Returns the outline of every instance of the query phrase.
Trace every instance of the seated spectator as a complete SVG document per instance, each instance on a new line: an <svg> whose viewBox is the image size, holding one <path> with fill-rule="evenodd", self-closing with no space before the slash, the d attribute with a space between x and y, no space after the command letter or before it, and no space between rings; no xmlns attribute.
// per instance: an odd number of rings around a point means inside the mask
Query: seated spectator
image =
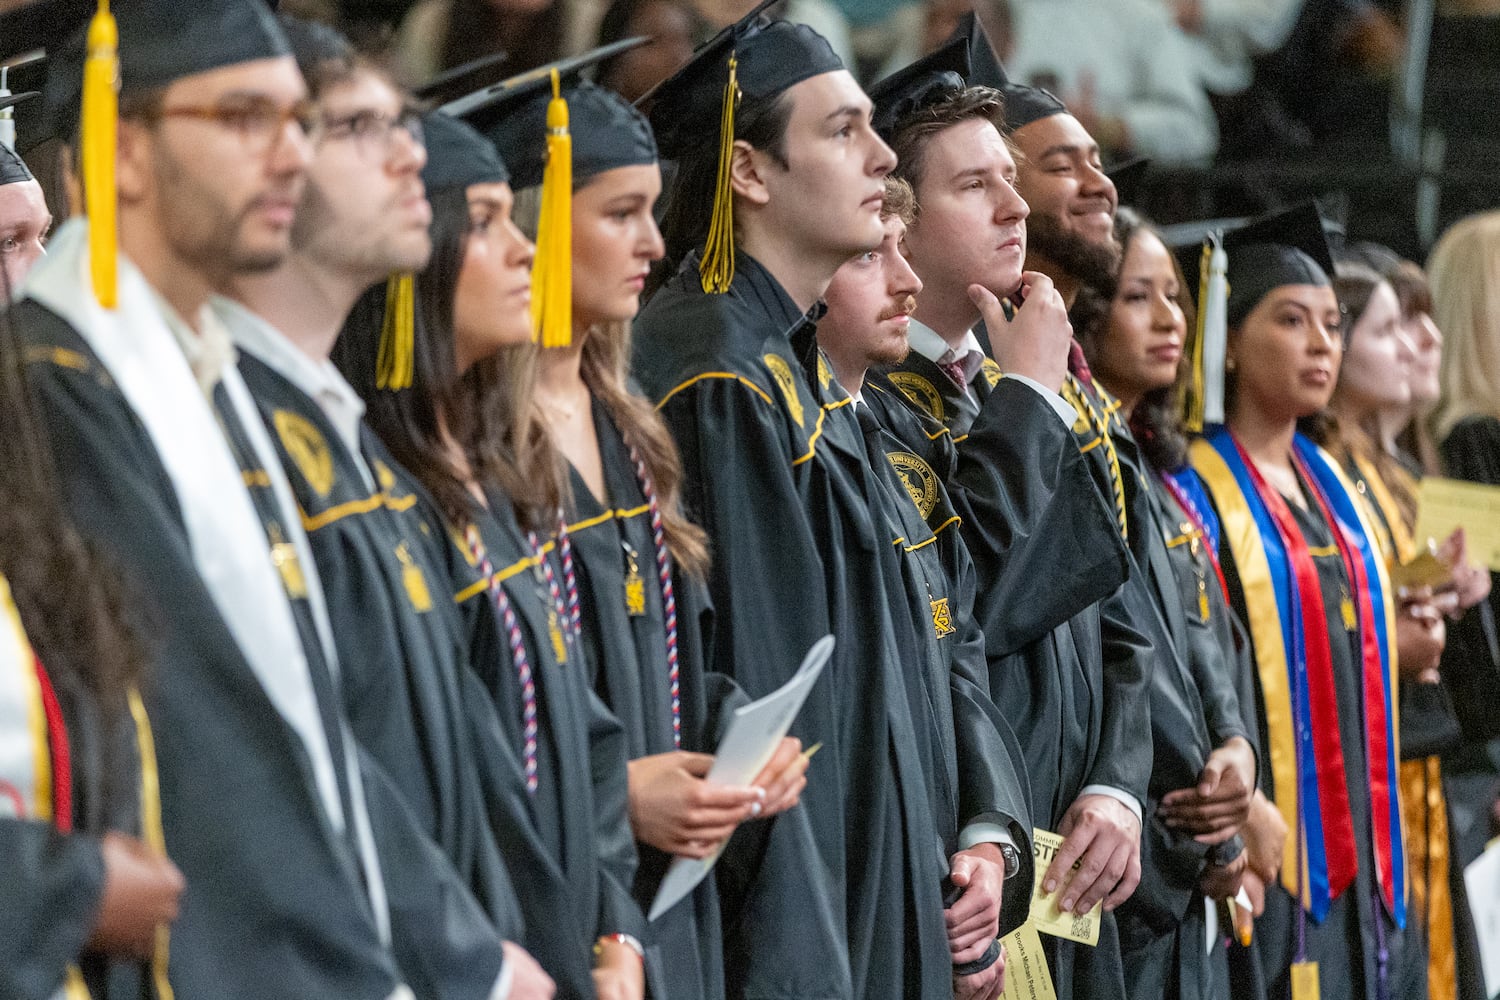
<svg viewBox="0 0 1500 1000"><path fill-rule="evenodd" d="M576 42L574 25L587 11L586 5L568 0L420 0L402 21L392 51L392 68L399 81L406 86L419 86L439 73L501 51L509 53L504 72L513 75L551 62L582 46Z"/></svg>
<svg viewBox="0 0 1500 1000"><path fill-rule="evenodd" d="M674 72L691 57L695 43L708 33L707 25L691 4L683 0L614 0L603 15L596 43L601 47L623 39L638 36L651 37L650 43L599 63L597 82L633 102Z"/></svg>
<svg viewBox="0 0 1500 1000"><path fill-rule="evenodd" d="M1197 72L1195 59L1183 36L1159 3L1151 0L1012 0L1014 40L1006 65L1012 80L1054 91L1102 147L1108 160L1143 154L1164 165L1206 161L1214 155L1218 139L1217 121Z"/></svg>

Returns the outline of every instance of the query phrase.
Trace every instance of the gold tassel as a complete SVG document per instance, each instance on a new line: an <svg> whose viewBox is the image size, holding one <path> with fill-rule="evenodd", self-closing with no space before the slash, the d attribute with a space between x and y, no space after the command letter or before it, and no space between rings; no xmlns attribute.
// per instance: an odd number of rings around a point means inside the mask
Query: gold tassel
<svg viewBox="0 0 1500 1000"><path fill-rule="evenodd" d="M80 148L83 184L89 221L89 247L90 273L95 295L100 305L107 309L115 309L118 299L117 276L117 206L115 165L118 118L118 27L107 0L99 0L97 10L91 21L87 35L82 98Z"/></svg>
<svg viewBox="0 0 1500 1000"><path fill-rule="evenodd" d="M409 388L412 384L414 369L414 337L415 315L414 276L410 272L391 275L387 282L385 310L376 361L376 388L394 391Z"/></svg>
<svg viewBox="0 0 1500 1000"><path fill-rule="evenodd" d="M547 157L543 180L536 254L532 272L531 313L535 335L543 348L568 347L572 342L571 227L572 153L568 106L561 94L559 73L554 69L551 74L553 95L547 107Z"/></svg>
<svg viewBox="0 0 1500 1000"><path fill-rule="evenodd" d="M737 57L731 54L728 65L728 77L724 94L721 118L719 159L710 230L699 268L702 289L709 294L722 294L728 291L735 273L735 262L731 170L735 127L734 117L740 94L737 78Z"/></svg>

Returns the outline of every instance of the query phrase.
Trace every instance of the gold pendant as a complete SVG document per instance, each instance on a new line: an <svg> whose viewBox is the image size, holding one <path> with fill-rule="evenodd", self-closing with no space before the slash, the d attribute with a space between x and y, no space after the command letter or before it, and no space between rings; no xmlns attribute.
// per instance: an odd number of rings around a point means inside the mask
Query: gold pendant
<svg viewBox="0 0 1500 1000"><path fill-rule="evenodd" d="M1198 605L1200 620L1205 622L1209 619L1210 608L1205 578L1199 574L1198 581Z"/></svg>
<svg viewBox="0 0 1500 1000"><path fill-rule="evenodd" d="M953 625L948 598L930 600L932 616L936 637L940 639L952 634L957 630Z"/></svg>
<svg viewBox="0 0 1500 1000"><path fill-rule="evenodd" d="M555 610L550 610L548 616L548 627L549 635L553 648L555 661L560 665L567 664L567 646L561 629L558 615Z"/></svg>
<svg viewBox="0 0 1500 1000"><path fill-rule="evenodd" d="M407 544L404 540L396 549L395 553L402 564L402 580L412 607L419 613L429 612L432 607L431 595L423 572L412 559L407 548Z"/></svg>
<svg viewBox="0 0 1500 1000"><path fill-rule="evenodd" d="M624 580L624 592L627 611L630 616L637 617L644 615L646 611L645 583L639 572L636 551L626 543L622 542L627 560L627 573Z"/></svg>
<svg viewBox="0 0 1500 1000"><path fill-rule="evenodd" d="M1296 962L1290 966L1292 1000L1319 1000L1320 990L1318 963L1314 962Z"/></svg>
<svg viewBox="0 0 1500 1000"><path fill-rule="evenodd" d="M308 597L308 589L297 551L293 544L284 540L278 525L272 524L268 531L271 541L270 555L273 564L281 578L284 589L289 597L294 600L302 600Z"/></svg>
<svg viewBox="0 0 1500 1000"><path fill-rule="evenodd" d="M1358 625L1354 603L1346 591L1342 596L1340 608L1343 625L1346 631L1352 632L1356 630Z"/></svg>

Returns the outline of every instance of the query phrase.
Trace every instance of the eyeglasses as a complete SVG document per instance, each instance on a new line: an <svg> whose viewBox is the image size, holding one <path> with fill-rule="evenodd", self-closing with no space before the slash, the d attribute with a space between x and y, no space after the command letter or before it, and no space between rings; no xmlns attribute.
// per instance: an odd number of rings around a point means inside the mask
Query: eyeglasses
<svg viewBox="0 0 1500 1000"><path fill-rule="evenodd" d="M254 153L268 152L284 134L288 123L295 123L305 138L312 143L319 142L324 132L324 124L313 101L303 100L290 105L280 105L267 99L217 105L169 107L157 110L150 116L157 119L172 118L186 118L211 122L236 133Z"/></svg>
<svg viewBox="0 0 1500 1000"><path fill-rule="evenodd" d="M395 115L376 110L364 110L348 116L327 120L324 125L320 141L352 139L359 154L368 163L383 163L391 154L397 133L404 133L413 144L419 147L425 145L420 117L415 111L403 110Z"/></svg>

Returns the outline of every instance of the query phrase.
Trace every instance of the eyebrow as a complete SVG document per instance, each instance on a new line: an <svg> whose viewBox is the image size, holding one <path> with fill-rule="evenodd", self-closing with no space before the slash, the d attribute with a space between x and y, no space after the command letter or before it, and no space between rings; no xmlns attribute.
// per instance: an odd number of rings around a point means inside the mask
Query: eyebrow
<svg viewBox="0 0 1500 1000"><path fill-rule="evenodd" d="M496 210L505 210L508 206L505 202L498 198L486 196L482 196L471 199L468 204L468 209L484 208Z"/></svg>
<svg viewBox="0 0 1500 1000"><path fill-rule="evenodd" d="M851 104L839 108L826 116L825 121L830 122L836 119L845 118L861 117L865 113L865 109L857 105Z"/></svg>
<svg viewBox="0 0 1500 1000"><path fill-rule="evenodd" d="M1075 155L1082 153L1092 156L1100 153L1100 148L1096 143L1085 146L1075 143L1063 143L1045 149L1037 159L1045 159L1058 154Z"/></svg>

